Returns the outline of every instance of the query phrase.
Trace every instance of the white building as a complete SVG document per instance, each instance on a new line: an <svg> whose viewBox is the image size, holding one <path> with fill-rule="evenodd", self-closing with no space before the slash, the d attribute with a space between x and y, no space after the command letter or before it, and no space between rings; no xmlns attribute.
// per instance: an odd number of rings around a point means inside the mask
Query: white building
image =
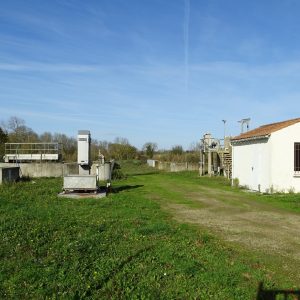
<svg viewBox="0 0 300 300"><path fill-rule="evenodd" d="M300 118L299 118L276 123L265 125L232 138L232 179L237 178L240 186L245 186L252 190L263 192L300 192Z"/></svg>

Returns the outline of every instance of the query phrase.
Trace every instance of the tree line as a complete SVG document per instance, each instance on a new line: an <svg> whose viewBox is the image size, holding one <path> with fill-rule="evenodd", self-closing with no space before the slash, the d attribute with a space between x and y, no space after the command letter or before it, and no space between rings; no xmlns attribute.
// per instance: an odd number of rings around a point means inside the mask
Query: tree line
<svg viewBox="0 0 300 300"><path fill-rule="evenodd" d="M176 145L170 150L158 150L158 145L154 142L148 142L144 144L141 150L130 144L127 138L117 137L113 142L102 140L92 139L91 144L91 160L97 160L100 154L104 155L106 159L124 160L137 159L145 160L148 158L152 158L167 161L188 161L195 160L199 161L196 147L190 151L184 151L182 145ZM5 153L5 143L52 143L56 142L62 144L62 156L64 161L69 162L77 161L77 139L62 133L58 133L44 132L41 134L36 133L32 128L28 127L23 119L14 116L5 121L0 122L0 161Z"/></svg>

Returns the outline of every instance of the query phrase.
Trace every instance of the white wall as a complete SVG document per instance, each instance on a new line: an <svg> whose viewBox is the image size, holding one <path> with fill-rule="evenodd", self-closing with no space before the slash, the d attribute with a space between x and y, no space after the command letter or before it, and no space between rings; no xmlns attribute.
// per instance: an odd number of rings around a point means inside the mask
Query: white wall
<svg viewBox="0 0 300 300"><path fill-rule="evenodd" d="M232 166L233 170L232 177L234 178L238 178L239 184L243 186L247 186L249 189L264 192L269 189L270 185L270 160L271 158L269 154L270 152L270 142L266 139L258 141L246 142L239 145L233 145L232 152L233 165Z"/></svg>
<svg viewBox="0 0 300 300"><path fill-rule="evenodd" d="M298 123L273 133L270 138L272 162L271 167L272 177L271 182L275 191L282 192L288 192L292 190L296 192L300 192L300 179L299 175L295 177L294 170L294 142L300 142L300 123Z"/></svg>

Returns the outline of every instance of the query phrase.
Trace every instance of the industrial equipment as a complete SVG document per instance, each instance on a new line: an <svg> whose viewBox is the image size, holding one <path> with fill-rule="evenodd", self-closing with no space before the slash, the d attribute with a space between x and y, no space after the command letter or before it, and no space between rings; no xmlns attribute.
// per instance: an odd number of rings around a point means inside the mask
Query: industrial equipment
<svg viewBox="0 0 300 300"><path fill-rule="evenodd" d="M93 191L96 193L99 188L97 181L97 175L90 175L91 167L91 154L90 156L91 150L91 136L89 130L78 130L77 142L78 148L77 154L78 172L79 174L64 176L64 182L63 189L65 192L80 191L84 192L89 191Z"/></svg>
<svg viewBox="0 0 300 300"><path fill-rule="evenodd" d="M91 158L90 152L91 154L90 148L91 140L90 131L86 130L79 130L78 133L78 139L77 137L78 145L78 150L77 161L79 165L84 166L90 166L90 156Z"/></svg>
<svg viewBox="0 0 300 300"><path fill-rule="evenodd" d="M111 175L114 162L105 162L104 156L99 154L99 161L92 163L91 158L91 135L89 130L79 130L78 133L77 140L78 150L77 154L78 174L64 176L63 191L62 195L69 195L73 196L76 195L81 197L86 196L90 197L92 191L95 197L100 197L107 194L104 192L101 193L98 184L98 180L106 180L107 184L106 188L108 189L110 187Z"/></svg>

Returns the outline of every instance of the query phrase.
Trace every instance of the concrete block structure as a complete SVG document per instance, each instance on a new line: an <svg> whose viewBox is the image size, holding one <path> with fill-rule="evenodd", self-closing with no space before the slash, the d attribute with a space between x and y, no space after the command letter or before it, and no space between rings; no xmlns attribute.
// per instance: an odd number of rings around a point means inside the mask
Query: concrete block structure
<svg viewBox="0 0 300 300"><path fill-rule="evenodd" d="M68 176L65 176L64 179L63 187L64 191L97 191L98 188L97 183L97 179L96 175L72 175Z"/></svg>
<svg viewBox="0 0 300 300"><path fill-rule="evenodd" d="M3 164L1 164L0 167L0 184L7 182L14 182L18 180L20 176L20 168L16 166L9 166L11 165L6 166Z"/></svg>

